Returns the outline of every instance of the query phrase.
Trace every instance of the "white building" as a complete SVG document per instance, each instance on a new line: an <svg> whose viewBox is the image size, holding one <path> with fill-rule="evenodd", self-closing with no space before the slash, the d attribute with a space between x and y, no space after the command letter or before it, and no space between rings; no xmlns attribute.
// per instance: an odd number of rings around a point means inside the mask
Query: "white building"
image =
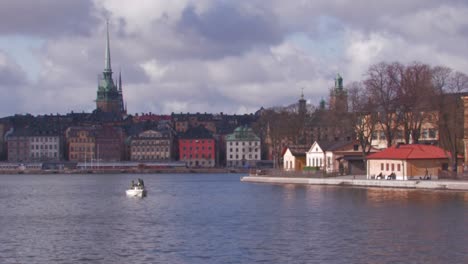
<svg viewBox="0 0 468 264"><path fill-rule="evenodd" d="M56 161L60 160L60 137L57 135L34 135L29 137L30 143L29 141L30 151L30 161Z"/></svg>
<svg viewBox="0 0 468 264"><path fill-rule="evenodd" d="M226 159L228 167L255 167L257 162L261 160L261 147L260 138L255 134L251 128L243 127L239 127L235 129L233 133L226 136Z"/></svg>
<svg viewBox="0 0 468 264"><path fill-rule="evenodd" d="M324 170L327 172L354 173L358 173L365 174L365 168L363 160L362 148L357 141L348 141L326 142L318 142L316 141L307 152L306 157L306 166L316 168L320 170ZM372 148L371 153L377 151L376 149Z"/></svg>
<svg viewBox="0 0 468 264"><path fill-rule="evenodd" d="M428 177L435 179L440 175L442 171L446 171L448 168L450 153L438 147L430 145L414 144L409 144L407 145L396 145L377 153L372 154L367 157L367 179L373 179L380 178L380 176L385 179L391 174L395 174L397 180L401 180L418 179Z"/></svg>
<svg viewBox="0 0 468 264"><path fill-rule="evenodd" d="M306 152L309 148L307 146L299 145L297 146L290 146L284 149L282 156L283 158L283 169L287 171L301 171L305 165Z"/></svg>

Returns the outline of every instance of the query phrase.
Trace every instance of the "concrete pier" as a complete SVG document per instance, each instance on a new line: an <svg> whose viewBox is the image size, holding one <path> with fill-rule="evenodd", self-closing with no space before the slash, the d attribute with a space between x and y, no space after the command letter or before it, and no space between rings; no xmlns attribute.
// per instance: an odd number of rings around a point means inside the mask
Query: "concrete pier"
<svg viewBox="0 0 468 264"><path fill-rule="evenodd" d="M345 177L329 178L302 178L280 177L256 176L246 176L241 178L242 183L243 182L279 184L294 184L317 185L351 186L364 187L396 188L415 189L449 190L460 191L468 191L468 181L434 180L371 180L360 178Z"/></svg>

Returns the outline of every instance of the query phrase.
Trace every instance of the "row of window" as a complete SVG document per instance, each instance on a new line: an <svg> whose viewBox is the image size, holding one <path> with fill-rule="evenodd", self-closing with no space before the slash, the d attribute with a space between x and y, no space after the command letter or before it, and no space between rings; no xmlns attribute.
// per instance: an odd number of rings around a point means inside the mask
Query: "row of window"
<svg viewBox="0 0 468 264"><path fill-rule="evenodd" d="M437 139L437 129L431 128L427 129L422 129L421 132L421 139ZM373 131L372 136L372 140L386 140L386 136L384 131ZM404 131L398 130L395 135L395 139L404 139L403 132Z"/></svg>
<svg viewBox="0 0 468 264"><path fill-rule="evenodd" d="M56 137L32 137L31 140L31 142L57 142L59 139Z"/></svg>
<svg viewBox="0 0 468 264"><path fill-rule="evenodd" d="M71 143L87 143L96 141L94 139L94 138L70 138L69 141Z"/></svg>
<svg viewBox="0 0 468 264"><path fill-rule="evenodd" d="M163 151L168 152L169 150L169 148L165 147L167 148L160 147L162 148L156 147L133 147L132 150L132 152L158 152Z"/></svg>
<svg viewBox="0 0 468 264"><path fill-rule="evenodd" d="M323 158L319 158L317 157L315 158L309 158L309 160L307 161L309 161L308 165L312 167L321 167L323 164Z"/></svg>
<svg viewBox="0 0 468 264"><path fill-rule="evenodd" d="M214 141L212 140L205 140L207 141L203 140L180 140L180 143L199 143L204 144L205 142L207 143L211 143Z"/></svg>
<svg viewBox="0 0 468 264"><path fill-rule="evenodd" d="M169 141L165 140L161 141L156 141L152 140L148 141L138 140L136 141L132 141L131 145L138 145L142 146L151 145L169 145Z"/></svg>
<svg viewBox="0 0 468 264"><path fill-rule="evenodd" d="M197 150L202 149L200 150L205 150L205 146L200 147L198 146L194 147L190 147L188 148L189 150L193 150L193 149ZM213 148L210 146L208 146L207 149L210 150ZM184 145L183 150L187 150L187 147L185 147Z"/></svg>
<svg viewBox="0 0 468 264"><path fill-rule="evenodd" d="M165 160L170 158L168 156L150 155L132 155L132 160Z"/></svg>
<svg viewBox="0 0 468 264"><path fill-rule="evenodd" d="M94 147L90 147L78 146L79 147L70 146L70 152L85 152L83 151L89 152L94 151Z"/></svg>
<svg viewBox="0 0 468 264"><path fill-rule="evenodd" d="M257 152L258 150L257 148L253 149L254 148L248 148L248 152L253 152L251 151ZM229 149L230 152L234 152L234 149L232 148ZM246 152L246 149L244 148L240 149L243 151L241 152ZM239 149L237 148L235 148L235 152L239 152Z"/></svg>
<svg viewBox="0 0 468 264"><path fill-rule="evenodd" d="M256 160L258 159L258 155L256 153L255 155L250 154L249 153L248 158L250 161L254 156L255 161ZM239 155L237 153L235 156L235 159L239 159ZM230 154L232 155L229 156L231 160L233 159L234 155ZM242 159L246 159L246 155L242 155Z"/></svg>
<svg viewBox="0 0 468 264"><path fill-rule="evenodd" d="M205 158L210 159L212 158L212 155L210 154L206 154L208 155L203 154L199 155L200 154L194 154L196 155L190 154L188 155L184 154L183 157L183 159L187 159L187 157L190 159L194 158L197 159L200 157L200 158L205 159Z"/></svg>
<svg viewBox="0 0 468 264"><path fill-rule="evenodd" d="M390 172L399 171L397 172L401 171L401 164L396 164L390 163L392 164L386 163L381 163L381 171L392 171ZM395 169L396 166L396 171Z"/></svg>
<svg viewBox="0 0 468 264"><path fill-rule="evenodd" d="M254 145L255 146L259 145L259 142L257 141L254 142L250 141L246 142L245 141L241 142L241 145L244 146L248 144L250 146ZM234 142L230 141L232 142L229 142L229 145L231 146L235 145L238 146L239 144L239 142L238 141Z"/></svg>
<svg viewBox="0 0 468 264"><path fill-rule="evenodd" d="M56 150L58 148L57 145L31 145L31 150L33 150L46 149L44 150L50 149L50 150L54 149Z"/></svg>

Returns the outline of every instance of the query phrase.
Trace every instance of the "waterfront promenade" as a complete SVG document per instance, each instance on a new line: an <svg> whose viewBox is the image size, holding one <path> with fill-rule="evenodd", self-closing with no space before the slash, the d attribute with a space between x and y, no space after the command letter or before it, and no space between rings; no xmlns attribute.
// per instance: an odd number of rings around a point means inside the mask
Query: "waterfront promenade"
<svg viewBox="0 0 468 264"><path fill-rule="evenodd" d="M452 180L370 180L363 176L344 176L329 178L312 178L290 177L270 177L267 175L258 176L254 175L250 175L241 178L242 182L260 183L279 184L292 184L315 185L345 186L368 187L391 188L418 189L446 190L463 191L468 191L468 181Z"/></svg>

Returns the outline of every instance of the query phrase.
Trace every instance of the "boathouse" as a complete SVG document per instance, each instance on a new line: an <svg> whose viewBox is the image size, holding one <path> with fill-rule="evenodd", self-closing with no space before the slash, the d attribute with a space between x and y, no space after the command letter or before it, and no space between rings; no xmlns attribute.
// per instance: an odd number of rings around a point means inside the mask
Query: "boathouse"
<svg viewBox="0 0 468 264"><path fill-rule="evenodd" d="M442 172L448 170L449 158L451 157L450 153L438 147L432 145L410 144L406 145L402 144L398 144L376 153L372 154L367 157L367 179L377 179L380 174L384 180L392 173L397 177L394 177L398 180L425 179L423 178L437 179Z"/></svg>

